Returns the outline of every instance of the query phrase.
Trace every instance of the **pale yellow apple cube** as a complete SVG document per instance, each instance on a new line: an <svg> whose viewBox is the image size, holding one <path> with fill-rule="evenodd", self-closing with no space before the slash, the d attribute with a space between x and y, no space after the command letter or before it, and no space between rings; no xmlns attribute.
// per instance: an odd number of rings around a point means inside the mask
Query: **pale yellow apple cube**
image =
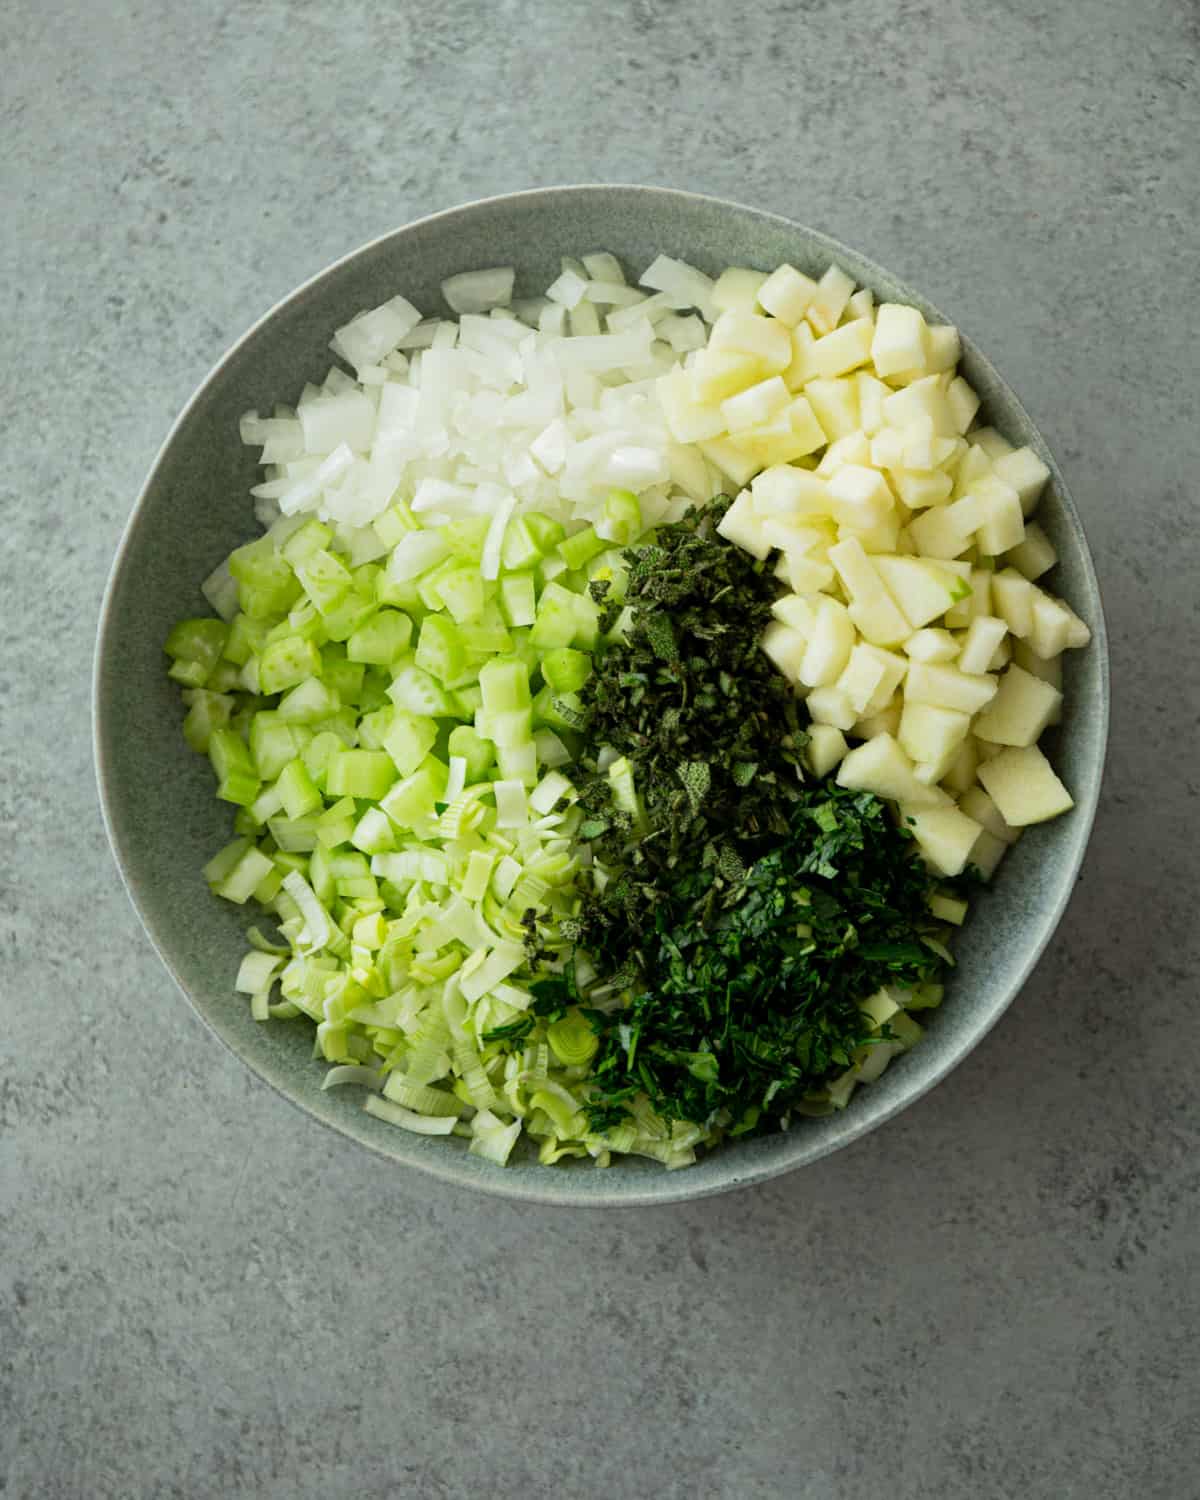
<svg viewBox="0 0 1200 1500"><path fill-rule="evenodd" d="M726 430L732 435L768 423L787 406L791 398L787 386L779 375L775 375L759 382L721 401L721 412Z"/></svg>
<svg viewBox="0 0 1200 1500"><path fill-rule="evenodd" d="M830 444L817 466L816 473L827 479L848 463L862 467L874 467L870 462L870 443L863 432L857 430L837 439Z"/></svg>
<svg viewBox="0 0 1200 1500"><path fill-rule="evenodd" d="M984 426L971 433L970 441L974 445L982 449L993 465L997 460L1014 451L1014 446L993 428Z"/></svg>
<svg viewBox="0 0 1200 1500"><path fill-rule="evenodd" d="M926 352L925 367L928 373L941 373L953 370L957 364L961 354L961 341L957 328L952 325L928 325L926 333Z"/></svg>
<svg viewBox="0 0 1200 1500"><path fill-rule="evenodd" d="M1057 553L1045 532L1039 524L1031 521L1026 524L1023 541L1007 553L1005 561L1029 580L1034 581L1052 568L1057 562Z"/></svg>
<svg viewBox="0 0 1200 1500"><path fill-rule="evenodd" d="M917 630L943 615L967 590L960 577L939 561L920 557L882 556L875 559L874 566L889 592L899 605L913 629Z"/></svg>
<svg viewBox="0 0 1200 1500"><path fill-rule="evenodd" d="M956 431L960 435L967 433L980 407L980 397L963 377L955 377L950 383L946 392L947 402Z"/></svg>
<svg viewBox="0 0 1200 1500"><path fill-rule="evenodd" d="M997 612L991 606L993 573L988 569L974 568L959 559L944 559L946 565L963 571L961 575L969 589L969 596L958 601L946 614L945 624L952 629L968 628L972 620L978 616Z"/></svg>
<svg viewBox="0 0 1200 1500"><path fill-rule="evenodd" d="M763 466L756 456L740 449L724 436L706 440L699 440L697 445L705 457L719 472L738 486L746 485ZM719 409L715 409L720 421Z"/></svg>
<svg viewBox="0 0 1200 1500"><path fill-rule="evenodd" d="M979 767L978 778L992 798L1006 823L1017 828L1048 820L1074 807L1072 798L1044 755L1035 745L1030 747L1005 749Z"/></svg>
<svg viewBox="0 0 1200 1500"><path fill-rule="evenodd" d="M876 736L850 751L840 764L837 777L838 784L849 789L867 791L884 798L918 807L946 806L949 800L938 788L926 786L916 779L912 762L892 735L884 733Z"/></svg>
<svg viewBox="0 0 1200 1500"><path fill-rule="evenodd" d="M974 726L975 732L984 738L1002 745L1025 747L1034 745L1062 703L1062 695L1050 685L1011 663L1000 678L998 689L990 702L979 714Z"/></svg>
<svg viewBox="0 0 1200 1500"><path fill-rule="evenodd" d="M788 367L792 358L792 346L790 332L786 325L775 319L744 312L722 312L713 325L709 342L709 349L731 349L755 356L764 362L772 373L780 373Z"/></svg>
<svg viewBox="0 0 1200 1500"><path fill-rule="evenodd" d="M810 471L787 465L776 465L764 470L751 481L751 489L756 509L760 515L788 516L795 519L828 517L830 510L827 482Z"/></svg>
<svg viewBox="0 0 1200 1500"><path fill-rule="evenodd" d="M950 793L960 798L975 782L978 763L978 751L976 741L969 734L957 751L953 761L942 779L942 786Z"/></svg>
<svg viewBox="0 0 1200 1500"><path fill-rule="evenodd" d="M874 296L870 288L859 288L848 300L842 315L842 324L864 319L874 320L875 314Z"/></svg>
<svg viewBox="0 0 1200 1500"><path fill-rule="evenodd" d="M998 477L994 472L978 481L973 490L983 507L983 521L976 533L976 541L982 552L990 556L995 556L1019 545L1024 537L1024 517L1017 491Z"/></svg>
<svg viewBox="0 0 1200 1500"><path fill-rule="evenodd" d="M883 402L890 393L888 387L867 371L857 371L855 378L858 397L860 427L870 438L884 429Z"/></svg>
<svg viewBox="0 0 1200 1500"><path fill-rule="evenodd" d="M808 742L805 753L809 769L818 777L826 776L838 765L848 752L847 742L842 731L830 724L814 724L808 730Z"/></svg>
<svg viewBox="0 0 1200 1500"><path fill-rule="evenodd" d="M956 499L970 493L975 482L992 471L992 466L990 458L982 447L974 443L972 435L955 471L954 480L954 494Z"/></svg>
<svg viewBox="0 0 1200 1500"><path fill-rule="evenodd" d="M1008 632L1005 621L995 616L977 616L970 624L959 649L957 665L960 671L975 675L982 675L990 670L997 649L1004 642Z"/></svg>
<svg viewBox="0 0 1200 1500"><path fill-rule="evenodd" d="M945 708L955 709L970 715L978 713L995 696L999 684L994 677L965 674L948 665L914 662L910 666L905 685L906 702L926 703Z"/></svg>
<svg viewBox="0 0 1200 1500"><path fill-rule="evenodd" d="M717 531L728 540L761 560L768 555L771 546L762 535L762 523L754 511L750 491L744 490L738 495L717 526Z"/></svg>
<svg viewBox="0 0 1200 1500"><path fill-rule="evenodd" d="M809 715L814 724L826 724L844 732L854 724L854 711L847 698L835 686L823 686L811 690L806 699Z"/></svg>
<svg viewBox="0 0 1200 1500"><path fill-rule="evenodd" d="M927 763L939 767L938 774L928 777L930 781L939 781L953 762L956 752L966 737L970 727L970 714L961 711L947 709L906 699L902 711L897 741L914 763Z"/></svg>
<svg viewBox="0 0 1200 1500"><path fill-rule="evenodd" d="M884 666L869 655L872 648L864 644L858 644L852 649L846 666L837 680L836 687L845 694L858 716L866 714L868 705L884 678Z"/></svg>
<svg viewBox="0 0 1200 1500"><path fill-rule="evenodd" d="M1033 616L1034 586L1014 569L1007 568L993 574L991 581L991 591L994 613L1005 620L1010 632L1021 640L1030 636L1033 626Z"/></svg>
<svg viewBox="0 0 1200 1500"><path fill-rule="evenodd" d="M947 629L927 627L914 632L904 644L904 650L911 660L936 663L952 661L958 655L959 644Z"/></svg>
<svg viewBox="0 0 1200 1500"><path fill-rule="evenodd" d="M1071 626L1071 612L1051 596L1035 589L1032 606L1032 626L1028 640L1030 647L1039 657L1050 658L1060 655L1067 647Z"/></svg>
<svg viewBox="0 0 1200 1500"><path fill-rule="evenodd" d="M804 393L826 437L830 441L859 430L858 415L858 389L854 377L841 377L833 379L810 379L804 389Z"/></svg>
<svg viewBox="0 0 1200 1500"><path fill-rule="evenodd" d="M818 292L818 284L789 264L783 263L762 282L757 292L758 303L769 314L790 327L799 324Z"/></svg>
<svg viewBox="0 0 1200 1500"><path fill-rule="evenodd" d="M947 398L942 375L929 375L888 396L883 403L883 414L887 424L902 429L908 428L920 415L928 416L933 424L935 435L953 438L959 435Z"/></svg>
<svg viewBox="0 0 1200 1500"><path fill-rule="evenodd" d="M706 348L699 353L695 361L688 368L687 374L693 400L702 406L713 406L764 379L769 373L764 361L757 356L731 349Z"/></svg>
<svg viewBox="0 0 1200 1500"><path fill-rule="evenodd" d="M831 332L837 325L855 287L853 279L836 265L830 265L818 283L816 293L805 311L805 317L818 337Z"/></svg>
<svg viewBox="0 0 1200 1500"><path fill-rule="evenodd" d="M807 322L801 322L791 330L791 358L788 366L783 372L783 378L792 391L799 391L816 373L811 366L811 352L817 340Z"/></svg>
<svg viewBox="0 0 1200 1500"><path fill-rule="evenodd" d="M892 472L893 483L901 500L911 511L941 505L952 495L953 481L949 475L940 471L925 473L901 470Z"/></svg>
<svg viewBox="0 0 1200 1500"><path fill-rule="evenodd" d="M877 375L883 377L915 370L924 370L927 364L926 329L925 320L917 309L904 304L882 303L876 312L874 333L870 353Z"/></svg>
<svg viewBox="0 0 1200 1500"><path fill-rule="evenodd" d="M798 448L797 457L803 457L824 446L828 441L827 433L814 408L805 393L793 397L786 410L794 442Z"/></svg>
<svg viewBox="0 0 1200 1500"><path fill-rule="evenodd" d="M737 312L754 313L758 301L759 293L768 279L767 274L750 268L732 267L725 270L717 279L710 294L710 300L718 312Z"/></svg>
<svg viewBox="0 0 1200 1500"><path fill-rule="evenodd" d="M861 318L853 322L845 324L816 340L810 352L810 364L815 378L833 378L844 375L869 362L873 329L871 319Z"/></svg>
<svg viewBox="0 0 1200 1500"><path fill-rule="evenodd" d="M680 367L657 379L656 387L660 404L673 438L680 443L692 443L714 438L725 431L725 423L719 407L699 404L694 398L688 373Z"/></svg>
<svg viewBox="0 0 1200 1500"><path fill-rule="evenodd" d="M807 648L807 641L804 634L779 620L773 620L766 627L760 640L761 648L782 674L794 681L799 681L800 666Z"/></svg>
<svg viewBox="0 0 1200 1500"><path fill-rule="evenodd" d="M968 864L975 867L985 881L989 881L1009 847L1005 842L997 838L985 828L979 835L968 857Z"/></svg>
<svg viewBox="0 0 1200 1500"><path fill-rule="evenodd" d="M992 835L1006 844L1013 844L1020 838L1020 830L1013 828L1004 820L994 802L982 786L974 785L963 794L959 801L960 808Z"/></svg>
<svg viewBox="0 0 1200 1500"><path fill-rule="evenodd" d="M811 688L833 685L844 670L855 640L855 630L846 606L827 596L821 596L814 606L814 619L798 677L804 685Z"/></svg>
<svg viewBox="0 0 1200 1500"><path fill-rule="evenodd" d="M855 463L846 463L837 469L828 482L828 492L831 513L839 525L868 529L889 516L894 511L894 497L886 479L878 470Z"/></svg>
<svg viewBox="0 0 1200 1500"><path fill-rule="evenodd" d="M925 807L918 804L903 804L901 810L903 818L927 863L939 874L948 877L957 876L964 869L982 831L977 823L954 807Z"/></svg>
<svg viewBox="0 0 1200 1500"><path fill-rule="evenodd" d="M1024 447L1000 455L994 459L994 470L997 476L1013 487L1018 493L1024 515L1028 516L1035 510L1049 476L1049 469L1030 447Z"/></svg>

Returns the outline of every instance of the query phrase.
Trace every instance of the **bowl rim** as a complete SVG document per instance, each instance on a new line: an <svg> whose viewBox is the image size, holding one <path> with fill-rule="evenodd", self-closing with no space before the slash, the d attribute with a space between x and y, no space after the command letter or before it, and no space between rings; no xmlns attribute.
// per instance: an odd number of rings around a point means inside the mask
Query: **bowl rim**
<svg viewBox="0 0 1200 1500"><path fill-rule="evenodd" d="M1049 907L1042 909L1043 932L1025 954L1006 995L937 1067L885 1107L851 1120L837 1139L815 1138L807 1152L773 1153L743 1163L720 1179L688 1187L688 1171L627 1178L621 1190L591 1187L585 1195L571 1191L567 1175L545 1172L464 1173L457 1154L433 1153L403 1160L378 1140L355 1133L310 1109L300 1095L259 1069L252 1055L219 1032L189 991L172 958L168 941L139 897L132 859L113 811L108 784L115 774L106 750L110 727L104 703L102 677L119 585L141 517L168 453L216 377L275 317L354 260L419 227L520 200L598 196L617 193L705 205L803 235L834 257L846 255L943 319L936 305L859 250L786 216L713 195L648 184L589 182L554 184L473 199L416 218L376 236L334 260L273 303L211 365L171 425L154 456L123 527L101 598L92 664L91 709L93 758L101 816L120 879L146 937L196 1017L250 1072L307 1117L395 1166L409 1167L449 1185L508 1200L559 1208L638 1208L679 1203L756 1185L809 1165L866 1137L931 1091L983 1041L1017 998L1056 932L1076 889L1094 825L1109 755L1111 680L1108 635L1099 583L1086 530L1049 445L1042 440L1059 503L1081 543L1082 562L1093 599L1090 646L1099 672L1099 764L1083 799L1074 806L1075 853ZM1041 438L1041 430L992 360L965 334L963 348L997 381L1018 413Z"/></svg>

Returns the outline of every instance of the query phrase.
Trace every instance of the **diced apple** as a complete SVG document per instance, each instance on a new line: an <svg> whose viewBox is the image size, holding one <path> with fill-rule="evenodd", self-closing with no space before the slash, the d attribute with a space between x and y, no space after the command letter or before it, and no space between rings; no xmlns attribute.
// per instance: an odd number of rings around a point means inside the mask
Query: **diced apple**
<svg viewBox="0 0 1200 1500"><path fill-rule="evenodd" d="M849 751L843 732L830 724L812 724L808 731L809 739L806 748L806 757L809 768L817 776L825 776L837 766Z"/></svg>
<svg viewBox="0 0 1200 1500"><path fill-rule="evenodd" d="M878 467L871 464L870 445L864 433L857 430L831 442L818 465L815 473L825 478L830 478L841 468L849 464L865 467Z"/></svg>
<svg viewBox="0 0 1200 1500"><path fill-rule="evenodd" d="M855 287L854 280L837 265L830 265L818 283L815 294L805 311L805 317L818 337L832 332L839 322L842 313Z"/></svg>
<svg viewBox="0 0 1200 1500"><path fill-rule="evenodd" d="M937 628L925 628L914 632L904 644L905 653L914 661L935 663L952 661L958 654L959 644L948 630Z"/></svg>
<svg viewBox="0 0 1200 1500"><path fill-rule="evenodd" d="M868 554L909 555L901 550L901 524L898 514L893 514L885 517L870 526L839 526L838 539L856 538Z"/></svg>
<svg viewBox="0 0 1200 1500"><path fill-rule="evenodd" d="M991 590L994 613L1005 620L1009 630L1016 638L1025 639L1030 635L1033 627L1032 609L1034 596L1034 586L1014 569L1006 568L992 575Z"/></svg>
<svg viewBox="0 0 1200 1500"><path fill-rule="evenodd" d="M793 392L798 392L816 373L811 367L811 353L816 341L813 331L806 322L800 322L791 331L791 361L783 373L783 378Z"/></svg>
<svg viewBox="0 0 1200 1500"><path fill-rule="evenodd" d="M673 437L680 443L693 443L715 438L725 430L724 420L719 407L702 405L694 398L689 374L680 367L658 378L656 385L659 402Z"/></svg>
<svg viewBox="0 0 1200 1500"><path fill-rule="evenodd" d="M911 627L899 607L885 592L875 597L853 600L848 607L850 618L863 637L871 643L883 647L899 646L911 632Z"/></svg>
<svg viewBox="0 0 1200 1500"><path fill-rule="evenodd" d="M1012 660L1012 642L1015 638L1006 633L995 648L986 669L991 672L998 673Z"/></svg>
<svg viewBox="0 0 1200 1500"><path fill-rule="evenodd" d="M882 469L899 469L903 467L905 439L904 433L899 429L885 426L878 429L870 441L870 460L873 466Z"/></svg>
<svg viewBox="0 0 1200 1500"><path fill-rule="evenodd" d="M1007 844L985 829L979 835L968 857L968 864L975 867L985 881L989 881L1009 848Z"/></svg>
<svg viewBox="0 0 1200 1500"><path fill-rule="evenodd" d="M790 330L778 320L751 313L726 312L719 315L712 328L709 343L709 349L732 349L755 356L764 362L773 373L781 373L791 363L792 353Z"/></svg>
<svg viewBox="0 0 1200 1500"><path fill-rule="evenodd" d="M759 305L769 314L790 327L800 322L818 291L817 283L785 262L769 275L758 289L757 298Z"/></svg>
<svg viewBox="0 0 1200 1500"><path fill-rule="evenodd" d="M984 554L994 556L1020 544L1024 537L1024 519L1017 491L993 473L979 480L972 491L983 507L983 521L976 533L977 543Z"/></svg>
<svg viewBox="0 0 1200 1500"><path fill-rule="evenodd" d="M896 601L915 630L942 616L965 592L962 580L938 561L919 557L883 556L875 558L874 566L889 592Z"/></svg>
<svg viewBox="0 0 1200 1500"><path fill-rule="evenodd" d="M992 468L991 461L984 449L974 443L973 436L961 458L954 475L954 494L956 499L971 493L973 486L977 480L990 473Z"/></svg>
<svg viewBox="0 0 1200 1500"><path fill-rule="evenodd" d="M864 715L853 724L849 732L852 738L863 740L870 740L882 734L888 734L895 738L898 734L902 708L902 700L898 694L892 701L876 713Z"/></svg>
<svg viewBox="0 0 1200 1500"><path fill-rule="evenodd" d="M924 763L937 767L937 773L921 779L938 782L949 768L970 727L970 714L960 711L947 709L906 699L901 716L898 741L914 763Z"/></svg>
<svg viewBox="0 0 1200 1500"><path fill-rule="evenodd" d="M713 406L762 380L769 372L763 361L755 355L731 349L716 349L709 347L700 352L687 372L693 401L701 405Z"/></svg>
<svg viewBox="0 0 1200 1500"><path fill-rule="evenodd" d="M1032 605L1032 626L1028 640L1029 646L1039 657L1050 658L1060 655L1066 648L1070 634L1072 617L1071 612L1051 596L1035 588Z"/></svg>
<svg viewBox="0 0 1200 1500"><path fill-rule="evenodd" d="M1061 691L1062 687L1062 660L1061 656L1044 659L1038 656L1029 642L1016 641L1014 645L1013 660L1025 670Z"/></svg>
<svg viewBox="0 0 1200 1500"><path fill-rule="evenodd" d="M708 461L721 473L738 486L746 485L763 466L758 457L737 447L725 436L700 441L696 444ZM719 408L714 408L720 421Z"/></svg>
<svg viewBox="0 0 1200 1500"><path fill-rule="evenodd" d="M1006 823L1017 828L1048 820L1070 809L1075 803L1044 755L1036 746L1004 750L979 767L978 778L991 796Z"/></svg>
<svg viewBox="0 0 1200 1500"><path fill-rule="evenodd" d="M793 398L786 409L789 423L797 451L795 455L798 459L814 452L827 443L828 439L825 429L807 396L801 393Z"/></svg>
<svg viewBox="0 0 1200 1500"><path fill-rule="evenodd" d="M969 910L967 901L941 894L935 894L928 899L929 911L937 920L944 921L956 926L962 926Z"/></svg>
<svg viewBox="0 0 1200 1500"><path fill-rule="evenodd" d="M849 730L855 721L854 711L847 698L835 686L825 686L812 689L806 700L809 714L814 724L827 724L841 731Z"/></svg>
<svg viewBox="0 0 1200 1500"><path fill-rule="evenodd" d="M828 596L821 596L814 606L814 619L805 654L798 675L801 682L809 688L821 687L833 684L844 670L854 643L855 630L846 607Z"/></svg>
<svg viewBox="0 0 1200 1500"><path fill-rule="evenodd" d="M1012 828L1004 819L992 799L982 786L974 785L960 798L959 807L992 835L1006 844L1013 844L1020 838L1020 830Z"/></svg>
<svg viewBox="0 0 1200 1500"><path fill-rule="evenodd" d="M759 382L723 400L720 407L726 429L732 435L769 422L789 404L790 394L781 376L775 375Z"/></svg>
<svg viewBox="0 0 1200 1500"><path fill-rule="evenodd" d="M868 288L859 288L848 300L842 316L842 322L847 323L868 318L873 321L876 313L873 292Z"/></svg>
<svg viewBox="0 0 1200 1500"><path fill-rule="evenodd" d="M1023 447L998 456L994 461L994 472L1017 491L1024 514L1028 516L1035 510L1049 476L1049 469L1030 447Z"/></svg>
<svg viewBox="0 0 1200 1500"><path fill-rule="evenodd" d="M949 475L940 471L922 473L901 470L893 472L892 479L901 500L912 511L942 505L952 494L953 483Z"/></svg>
<svg viewBox="0 0 1200 1500"><path fill-rule="evenodd" d="M859 431L858 390L854 377L840 377L833 379L812 379L805 385L804 393L828 441Z"/></svg>
<svg viewBox="0 0 1200 1500"><path fill-rule="evenodd" d="M775 619L807 636L811 633L815 619L817 601L794 593L781 596L774 601L771 607L772 613Z"/></svg>
<svg viewBox="0 0 1200 1500"><path fill-rule="evenodd" d="M881 377L917 370L924 370L927 364L926 323L919 310L904 304L882 303L876 313L874 337L869 351L877 374Z"/></svg>
<svg viewBox="0 0 1200 1500"><path fill-rule="evenodd" d="M991 590L993 575L990 570L971 567L959 560L948 560L945 565L965 570L965 580L970 590L969 596L959 601L946 613L945 624L952 629L968 628L973 618L993 612L991 604Z"/></svg>
<svg viewBox="0 0 1200 1500"><path fill-rule="evenodd" d="M992 616L978 616L972 620L959 650L957 665L960 671L975 675L981 675L989 671L994 654L1007 635L1007 625L1002 619Z"/></svg>
<svg viewBox="0 0 1200 1500"><path fill-rule="evenodd" d="M978 713L996 694L998 687L997 680L990 676L967 675L948 665L914 662L910 666L905 685L906 702L926 703L945 708L955 709L968 714Z"/></svg>
<svg viewBox="0 0 1200 1500"><path fill-rule="evenodd" d="M828 558L840 577L849 597L855 600L865 600L886 595L886 590L881 577L867 556L860 543L852 539L839 542L828 550Z"/></svg>
<svg viewBox="0 0 1200 1500"><path fill-rule="evenodd" d="M976 822L954 807L924 807L919 804L902 804L901 813L926 861L939 874L950 878L962 872L982 831Z"/></svg>
<svg viewBox="0 0 1200 1500"><path fill-rule="evenodd" d="M968 735L957 751L954 759L942 780L942 785L948 792L960 797L975 783L978 761L977 745L973 737Z"/></svg>
<svg viewBox="0 0 1200 1500"><path fill-rule="evenodd" d="M813 557L785 550L782 560L785 570L785 578L790 588L797 594L826 592L834 583L834 570L830 565Z"/></svg>
<svg viewBox="0 0 1200 1500"><path fill-rule="evenodd" d="M769 467L754 478L751 485L756 510L762 515L786 515L793 518L826 517L831 513L827 482L810 471L785 465Z"/></svg>
<svg viewBox="0 0 1200 1500"><path fill-rule="evenodd" d="M945 392L942 375L929 375L888 396L883 403L884 418L889 425L902 429L909 427L917 416L926 415L932 420L935 434L941 436L954 437L959 435Z"/></svg>
<svg viewBox="0 0 1200 1500"><path fill-rule="evenodd" d="M1014 664L1010 664L1001 677L993 700L979 714L974 727L980 736L1002 745L1025 747L1035 744L1062 701L1062 695L1050 685Z"/></svg>
<svg viewBox="0 0 1200 1500"><path fill-rule="evenodd" d="M766 558L771 546L762 533L762 523L753 510L751 491L745 490L738 495L717 526L717 531L728 540L759 559Z"/></svg>
<svg viewBox="0 0 1200 1500"><path fill-rule="evenodd" d="M850 751L838 768L837 784L850 789L867 791L884 798L918 807L944 806L948 804L947 796L937 788L925 786L916 779L912 762L892 735L884 733L878 735Z"/></svg>
<svg viewBox="0 0 1200 1500"><path fill-rule="evenodd" d="M1042 527L1037 522L1027 522L1023 541L1007 553L1005 561L1029 580L1034 581L1057 564L1057 553Z"/></svg>
<svg viewBox="0 0 1200 1500"><path fill-rule="evenodd" d="M867 363L870 359L874 326L870 318L861 318L853 322L848 323L817 339L811 350L809 362L816 378L834 378L848 373Z"/></svg>
<svg viewBox="0 0 1200 1500"><path fill-rule="evenodd" d="M758 299L758 294L769 278L766 273L749 268L731 267L722 272L716 281L710 294L710 300L719 313L728 312L754 313Z"/></svg>
<svg viewBox="0 0 1200 1500"><path fill-rule="evenodd" d="M857 655L867 659L873 666L878 668L880 674L870 695L859 709L860 716L871 717L881 713L886 709L904 680L908 667L907 659L893 652L868 643L860 643L853 648L851 660Z"/></svg>
<svg viewBox="0 0 1200 1500"><path fill-rule="evenodd" d="M973 736L978 762L981 765L1000 754L1005 747L1001 746L977 736Z"/></svg>
<svg viewBox="0 0 1200 1500"><path fill-rule="evenodd" d="M762 649L774 664L785 676L794 681L799 681L800 667L807 649L807 639L800 631L778 620L773 620L766 626L760 641Z"/></svg>
<svg viewBox="0 0 1200 1500"><path fill-rule="evenodd" d="M952 325L928 325L926 333L926 368L928 373L940 373L953 370L957 364L961 354L961 342L957 328Z"/></svg>
<svg viewBox="0 0 1200 1500"><path fill-rule="evenodd" d="M847 463L837 469L828 482L830 509L836 521L841 525L858 528L870 528L889 516L894 511L894 497L886 479L878 470L853 463Z"/></svg>
<svg viewBox="0 0 1200 1500"><path fill-rule="evenodd" d="M867 713L868 705L884 678L884 666L868 653L873 649L867 645L860 644L853 647L846 665L836 683L837 688L845 694L859 717Z"/></svg>
<svg viewBox="0 0 1200 1500"><path fill-rule="evenodd" d="M960 436L968 431L981 403L978 395L963 377L959 376L952 379L947 389L946 398L956 431Z"/></svg>
<svg viewBox="0 0 1200 1500"><path fill-rule="evenodd" d="M1014 451L1013 445L993 428L985 427L972 432L970 440L972 444L982 449L993 465L997 460Z"/></svg>

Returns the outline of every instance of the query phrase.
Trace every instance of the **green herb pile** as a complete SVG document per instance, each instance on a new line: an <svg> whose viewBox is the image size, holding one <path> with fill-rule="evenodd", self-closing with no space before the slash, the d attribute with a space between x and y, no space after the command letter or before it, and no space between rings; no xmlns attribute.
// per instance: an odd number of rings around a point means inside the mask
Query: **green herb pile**
<svg viewBox="0 0 1200 1500"><path fill-rule="evenodd" d="M603 982L581 999L570 968L535 985L536 1010L551 1017L579 1005L597 1034L587 1110L593 1130L617 1125L640 1094L666 1120L681 1119L733 1134L761 1129L792 1111L819 1111L822 1085L851 1064L857 1050L890 1038L859 1005L886 983L908 989L935 979L944 961L926 905L932 883L903 831L877 797L803 779L797 700L757 645L778 587L760 564L714 534L726 500L657 531L652 542L632 552L620 632L596 662L581 696L588 724L577 780L586 814L582 829L598 871L574 935ZM618 773L628 788L631 769L633 798L613 798ZM602 770L615 751L627 764Z"/></svg>

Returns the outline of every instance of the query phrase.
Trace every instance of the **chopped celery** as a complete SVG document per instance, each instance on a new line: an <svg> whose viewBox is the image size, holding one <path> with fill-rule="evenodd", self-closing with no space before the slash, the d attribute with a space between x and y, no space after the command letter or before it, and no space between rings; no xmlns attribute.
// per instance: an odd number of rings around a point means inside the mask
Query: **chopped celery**
<svg viewBox="0 0 1200 1500"><path fill-rule="evenodd" d="M412 634L412 622L406 614L394 609L381 609L350 635L346 642L346 657L350 662L374 664L384 666L390 665L408 650Z"/></svg>
<svg viewBox="0 0 1200 1500"><path fill-rule="evenodd" d="M349 796L377 801L383 797L396 779L397 771L390 756L384 750L343 750L329 760L326 772L326 795L333 797Z"/></svg>

